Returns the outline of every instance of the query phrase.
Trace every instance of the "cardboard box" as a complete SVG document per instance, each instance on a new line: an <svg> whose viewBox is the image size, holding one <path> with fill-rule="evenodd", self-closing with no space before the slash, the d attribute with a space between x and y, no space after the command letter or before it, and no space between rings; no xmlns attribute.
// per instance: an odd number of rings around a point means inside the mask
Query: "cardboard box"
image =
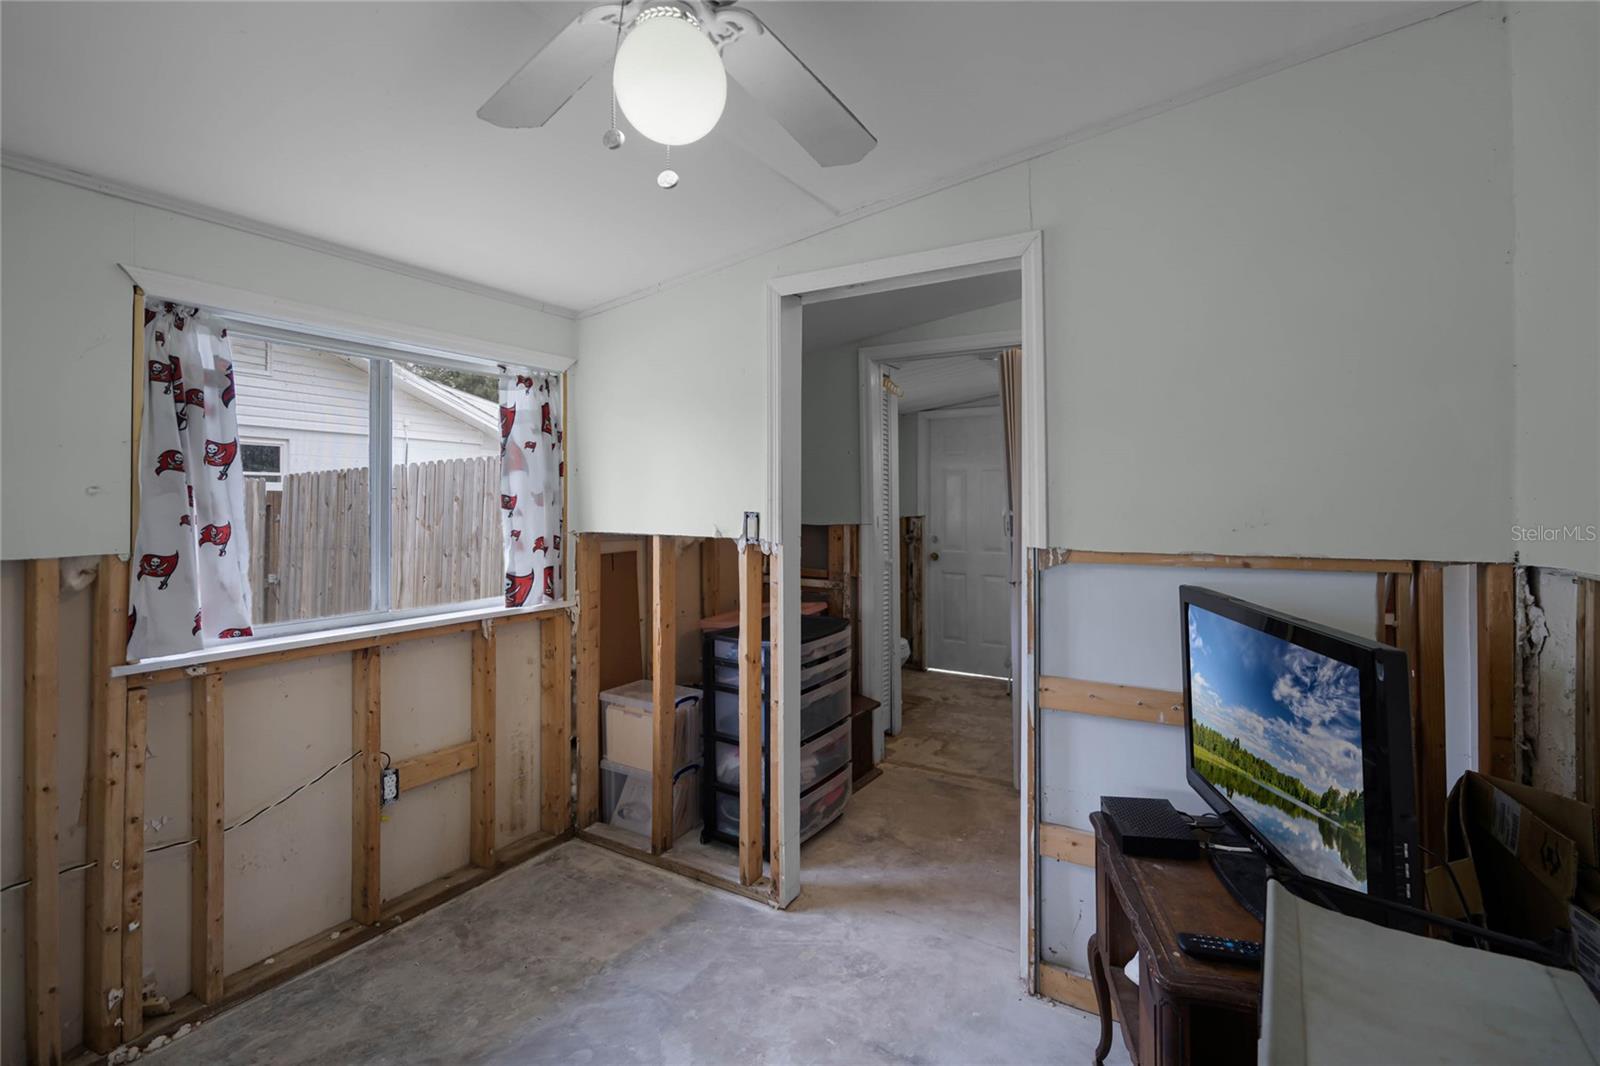
<svg viewBox="0 0 1600 1066"><path fill-rule="evenodd" d="M1448 857L1462 884L1460 861L1469 862L1488 928L1535 941L1546 941L1571 929L1570 907L1574 902L1587 911L1600 901L1600 830L1594 806L1521 784L1468 771L1457 782L1448 799ZM1455 892L1446 875L1431 875L1428 884L1430 905L1438 905ZM1459 902L1436 908L1446 914L1459 909Z"/></svg>
<svg viewBox="0 0 1600 1066"><path fill-rule="evenodd" d="M603 709L602 755L613 763L647 771L653 767L653 690L651 681L641 680L603 692L600 697ZM701 761L700 690L680 686L676 690L674 768L680 768Z"/></svg>

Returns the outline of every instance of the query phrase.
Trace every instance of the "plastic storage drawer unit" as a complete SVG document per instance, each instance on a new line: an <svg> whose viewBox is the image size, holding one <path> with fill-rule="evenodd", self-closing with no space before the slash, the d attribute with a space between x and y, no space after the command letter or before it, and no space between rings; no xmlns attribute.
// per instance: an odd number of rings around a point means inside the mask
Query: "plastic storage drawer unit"
<svg viewBox="0 0 1600 1066"><path fill-rule="evenodd" d="M801 747L800 786L802 793L850 762L852 749L849 723L842 723ZM715 743L715 776L716 784L737 789L739 785L739 773L740 761L738 743L717 739ZM763 764L763 784L767 768Z"/></svg>
<svg viewBox="0 0 1600 1066"><path fill-rule="evenodd" d="M822 785L803 795L800 802L800 839L803 843L835 820L842 812L851 794L852 789L848 766ZM736 793L718 792L716 798L716 830L721 834L737 838L739 830L739 798Z"/></svg>

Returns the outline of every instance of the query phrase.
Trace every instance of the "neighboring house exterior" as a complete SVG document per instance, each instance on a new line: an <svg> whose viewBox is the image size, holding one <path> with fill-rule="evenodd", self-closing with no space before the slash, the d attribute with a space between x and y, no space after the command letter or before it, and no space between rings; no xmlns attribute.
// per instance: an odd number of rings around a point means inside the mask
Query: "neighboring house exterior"
<svg viewBox="0 0 1600 1066"><path fill-rule="evenodd" d="M368 437L369 378L366 360L277 342L235 336L233 343L239 432L245 472L256 476L364 467L369 464ZM498 404L420 377L396 363L394 375L395 464L406 464L499 453Z"/></svg>

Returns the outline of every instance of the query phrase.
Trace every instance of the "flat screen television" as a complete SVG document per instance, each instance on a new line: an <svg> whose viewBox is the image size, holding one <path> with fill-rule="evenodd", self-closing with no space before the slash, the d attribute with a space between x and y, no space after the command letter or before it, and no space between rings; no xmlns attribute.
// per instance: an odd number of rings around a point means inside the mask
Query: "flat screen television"
<svg viewBox="0 0 1600 1066"><path fill-rule="evenodd" d="M1403 651L1202 588L1181 587L1188 782L1272 867L1397 903L1421 906L1414 798L1407 662Z"/></svg>

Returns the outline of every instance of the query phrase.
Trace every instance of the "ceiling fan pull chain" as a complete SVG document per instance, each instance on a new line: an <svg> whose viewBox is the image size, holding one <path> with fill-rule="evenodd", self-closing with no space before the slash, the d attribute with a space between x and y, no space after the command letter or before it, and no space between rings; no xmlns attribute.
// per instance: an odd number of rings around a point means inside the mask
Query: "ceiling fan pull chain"
<svg viewBox="0 0 1600 1066"><path fill-rule="evenodd" d="M610 118L609 129L602 135L602 143L607 149L614 150L622 147L626 138L617 123L617 98L613 80L611 89ZM617 17L617 29L614 42L613 67L615 67L616 56L619 51L626 5L626 0L620 0Z"/></svg>
<svg viewBox="0 0 1600 1066"><path fill-rule="evenodd" d="M657 181L659 187L663 189L671 189L677 187L679 180L679 176L676 171L671 168L671 145L667 145L665 151L666 159L665 168L658 174Z"/></svg>

